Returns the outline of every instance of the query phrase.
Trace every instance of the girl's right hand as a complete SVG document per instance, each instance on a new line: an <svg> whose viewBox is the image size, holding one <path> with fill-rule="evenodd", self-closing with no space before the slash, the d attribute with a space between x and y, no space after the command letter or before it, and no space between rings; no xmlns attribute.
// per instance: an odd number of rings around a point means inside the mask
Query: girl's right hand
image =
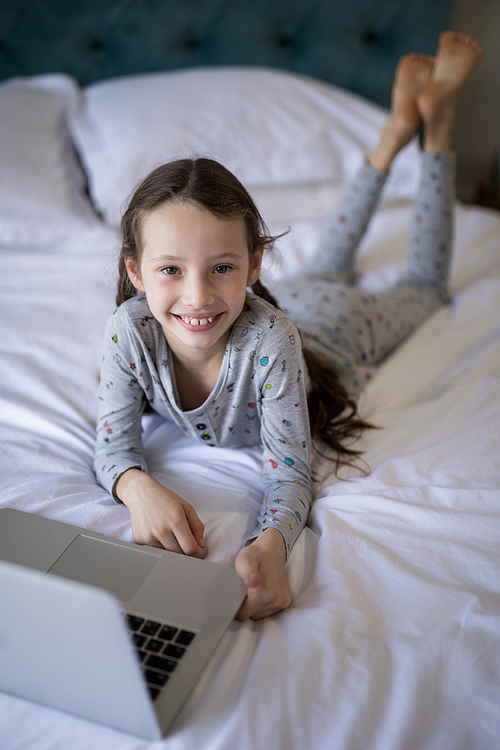
<svg viewBox="0 0 500 750"><path fill-rule="evenodd" d="M129 469L120 476L114 488L115 494L130 509L131 525L134 538L137 543L158 547L203 559L209 551L203 543L204 526L193 507L181 497L161 484L150 475L138 469Z"/></svg>

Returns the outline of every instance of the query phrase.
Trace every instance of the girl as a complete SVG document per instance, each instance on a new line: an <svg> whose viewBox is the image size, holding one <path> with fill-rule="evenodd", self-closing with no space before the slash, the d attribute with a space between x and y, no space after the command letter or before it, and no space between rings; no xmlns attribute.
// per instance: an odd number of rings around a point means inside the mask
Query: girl
<svg viewBox="0 0 500 750"><path fill-rule="evenodd" d="M358 392L375 367L424 317L449 298L446 284L450 258L454 160L450 142L456 94L481 57L479 43L464 35L446 31L441 37L437 56L409 55L399 63L394 86L391 113L380 140L338 208L328 220L318 250L305 275L277 286L280 310L259 280L263 250L277 238L270 236L250 196L232 174L210 159L181 160L156 168L137 189L122 219L123 244L119 262L118 306L105 330L95 468L98 479L116 500L129 506L135 541L203 558L208 553L203 540L203 524L192 506L148 474L141 442L141 416L147 403L165 418L173 420L187 435L210 446L242 447L262 443L265 496L256 528L234 563L249 592L237 616L258 619L290 606L292 599L285 568L286 557L307 520L312 494L310 455L312 440L321 440L336 451L338 465L351 462L358 453L344 444L368 425L358 417L352 394ZM423 177L413 219L407 271L395 287L375 297L352 285L354 256L394 157L424 125Z"/></svg>

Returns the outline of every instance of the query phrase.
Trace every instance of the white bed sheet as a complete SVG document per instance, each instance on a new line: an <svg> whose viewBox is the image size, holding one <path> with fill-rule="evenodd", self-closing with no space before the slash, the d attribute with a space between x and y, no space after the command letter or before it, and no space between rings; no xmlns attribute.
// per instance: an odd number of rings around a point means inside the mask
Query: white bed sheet
<svg viewBox="0 0 500 750"><path fill-rule="evenodd" d="M500 214L484 209L458 207L452 305L439 310L382 366L362 397L361 413L383 429L366 432L361 442L371 473L365 478L350 472L351 481L338 482L324 463L310 520L288 562L295 599L291 609L259 623L233 623L167 739L154 744L5 694L0 695L0 746L5 750L137 750L152 746L168 750L281 750L488 750L497 746L500 733L499 419L500 413ZM0 425L1 507L14 507L132 541L127 508L116 506L95 480L91 469L102 329L113 304L115 233L104 229L61 246L2 246ZM148 461L154 473L196 506L206 525L210 559L230 564L253 521L262 493L259 450L231 451L193 444L155 416L144 418ZM392 281L402 268L410 206L402 201L382 206L363 245L360 261L363 284L375 290ZM293 222L291 235L282 242L286 272L297 271L313 248L321 222L315 217ZM275 263L269 275L283 273Z"/></svg>

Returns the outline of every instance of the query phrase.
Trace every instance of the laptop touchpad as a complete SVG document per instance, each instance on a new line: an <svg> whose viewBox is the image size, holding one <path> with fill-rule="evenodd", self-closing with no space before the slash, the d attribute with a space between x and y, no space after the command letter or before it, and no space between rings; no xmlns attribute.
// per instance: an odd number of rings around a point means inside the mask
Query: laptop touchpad
<svg viewBox="0 0 500 750"><path fill-rule="evenodd" d="M160 560L161 556L145 550L126 547L119 544L79 534L47 572L66 578L99 587L107 590L124 602L130 601L142 583Z"/></svg>

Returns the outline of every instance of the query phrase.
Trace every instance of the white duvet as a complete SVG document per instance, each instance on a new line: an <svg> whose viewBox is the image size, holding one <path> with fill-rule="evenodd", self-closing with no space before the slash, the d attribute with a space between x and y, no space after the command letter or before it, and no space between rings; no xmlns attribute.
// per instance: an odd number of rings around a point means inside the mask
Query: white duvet
<svg viewBox="0 0 500 750"><path fill-rule="evenodd" d="M326 462L317 466L316 498L309 522L287 562L295 600L290 610L260 622L233 623L166 740L153 743L0 693L0 748L7 750L138 750L148 747L180 750L494 750L500 738L500 477L500 214L485 209L456 206L456 246L451 283L453 302L429 318L382 366L362 397L361 414L382 428L366 432L360 443L371 471L367 477L351 471L339 482ZM93 222L54 244L33 234L33 241L4 241L1 247L0 342L0 506L17 508L132 541L127 508L116 505L94 479L92 465L101 338L106 317L113 309L116 238L114 230ZM144 438L151 471L194 505L205 524L209 559L230 564L254 521L262 496L259 449L233 451L194 444L156 416L144 417ZM274 262L268 277L297 271L315 246L322 207L341 187L322 183L305 188L255 189L264 214L269 208L272 230L283 228L280 197L289 198L292 232L281 244L283 263ZM387 197L363 244L360 260L363 284L375 290L394 280L402 269L410 210L408 199Z"/></svg>

